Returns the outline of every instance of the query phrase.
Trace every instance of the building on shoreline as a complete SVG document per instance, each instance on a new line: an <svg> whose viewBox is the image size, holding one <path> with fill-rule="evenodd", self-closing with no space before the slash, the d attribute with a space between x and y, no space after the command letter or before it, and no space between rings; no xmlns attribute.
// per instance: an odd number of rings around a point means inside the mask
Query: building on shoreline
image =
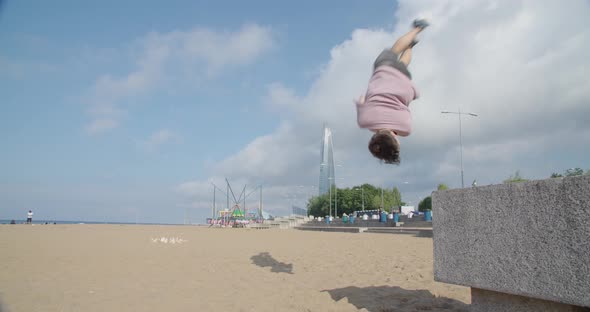
<svg viewBox="0 0 590 312"><path fill-rule="evenodd" d="M333 150L332 133L331 129L324 125L323 131L323 135L321 151L321 158L319 180L319 194L317 195L322 195L328 193L331 185L334 185L335 181L335 173L333 155Z"/></svg>

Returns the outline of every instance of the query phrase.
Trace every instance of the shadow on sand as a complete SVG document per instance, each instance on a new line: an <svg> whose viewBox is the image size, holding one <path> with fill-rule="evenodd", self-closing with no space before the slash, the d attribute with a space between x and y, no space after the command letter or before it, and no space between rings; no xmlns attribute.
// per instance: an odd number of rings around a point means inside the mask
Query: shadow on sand
<svg viewBox="0 0 590 312"><path fill-rule="evenodd" d="M268 252L263 252L259 254L252 256L251 259L254 264L260 267L271 267L271 272L278 273L286 273L293 274L292 270L293 268L293 264L290 264L279 262L272 257Z"/></svg>
<svg viewBox="0 0 590 312"><path fill-rule="evenodd" d="M419 311L468 311L469 305L457 300L444 297L435 297L429 290L408 290L395 286L374 286L362 288L352 286L348 287L321 291L328 292L335 302L347 297L349 303L354 305L359 309L365 308L370 312L388 312Z"/></svg>

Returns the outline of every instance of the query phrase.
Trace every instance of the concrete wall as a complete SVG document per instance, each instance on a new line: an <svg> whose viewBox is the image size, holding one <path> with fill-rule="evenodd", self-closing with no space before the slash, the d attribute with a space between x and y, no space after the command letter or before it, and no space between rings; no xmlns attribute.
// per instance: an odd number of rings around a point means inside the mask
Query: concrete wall
<svg viewBox="0 0 590 312"><path fill-rule="evenodd" d="M498 292L581 306L590 307L590 175L580 177L562 178L433 192L434 278L438 281Z"/></svg>

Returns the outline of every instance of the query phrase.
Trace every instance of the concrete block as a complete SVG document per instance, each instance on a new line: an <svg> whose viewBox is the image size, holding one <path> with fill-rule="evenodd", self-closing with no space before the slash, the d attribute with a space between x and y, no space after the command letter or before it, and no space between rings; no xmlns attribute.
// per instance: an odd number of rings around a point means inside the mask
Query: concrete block
<svg viewBox="0 0 590 312"><path fill-rule="evenodd" d="M471 296L472 298L469 312L490 312L507 311L530 312L586 312L590 311L590 308L580 307L561 303L521 296L502 293L475 288L471 288Z"/></svg>
<svg viewBox="0 0 590 312"><path fill-rule="evenodd" d="M434 192L432 197L433 209L434 255L434 276L437 281L461 285L503 293L581 306L590 307L590 175L515 183Z"/></svg>

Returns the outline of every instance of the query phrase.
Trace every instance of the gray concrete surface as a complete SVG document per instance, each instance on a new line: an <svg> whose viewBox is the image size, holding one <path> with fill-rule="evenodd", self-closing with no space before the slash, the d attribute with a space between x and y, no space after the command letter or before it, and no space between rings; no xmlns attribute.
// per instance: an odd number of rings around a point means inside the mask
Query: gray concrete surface
<svg viewBox="0 0 590 312"><path fill-rule="evenodd" d="M490 312L507 311L530 312L586 312L590 311L590 308L581 307L539 299L490 291L476 288L472 288L472 302L469 308L469 311L474 312Z"/></svg>
<svg viewBox="0 0 590 312"><path fill-rule="evenodd" d="M294 228L298 230L313 231L334 232L341 232L358 233L362 233L367 230L367 228L361 227L346 227L326 226L298 226Z"/></svg>
<svg viewBox="0 0 590 312"><path fill-rule="evenodd" d="M433 234L432 229L426 228L380 228L375 227L371 228L367 228L367 233L373 233L396 234L401 234L414 235L415 237L419 237L432 238Z"/></svg>
<svg viewBox="0 0 590 312"><path fill-rule="evenodd" d="M300 230L313 231L336 232L363 233L370 233L393 234L402 234L413 235L419 237L432 238L432 228L403 228L381 227L348 227L326 226L308 226L298 226L294 228Z"/></svg>
<svg viewBox="0 0 590 312"><path fill-rule="evenodd" d="M416 216L410 219L407 218L407 216L400 216L400 222L396 223L392 220L388 219L387 222L381 222L377 220L363 220L359 218L355 218L354 224L345 223L339 218L333 220L329 225L324 221L311 220L305 223L302 223L301 226L327 226L350 227L367 227L371 228L376 227L398 227L402 226L409 227L417 227L432 228L432 221L424 221L424 216Z"/></svg>
<svg viewBox="0 0 590 312"><path fill-rule="evenodd" d="M569 304L590 307L590 176L582 176L486 186L434 192L432 197L433 207L434 256L434 276L437 281Z"/></svg>

